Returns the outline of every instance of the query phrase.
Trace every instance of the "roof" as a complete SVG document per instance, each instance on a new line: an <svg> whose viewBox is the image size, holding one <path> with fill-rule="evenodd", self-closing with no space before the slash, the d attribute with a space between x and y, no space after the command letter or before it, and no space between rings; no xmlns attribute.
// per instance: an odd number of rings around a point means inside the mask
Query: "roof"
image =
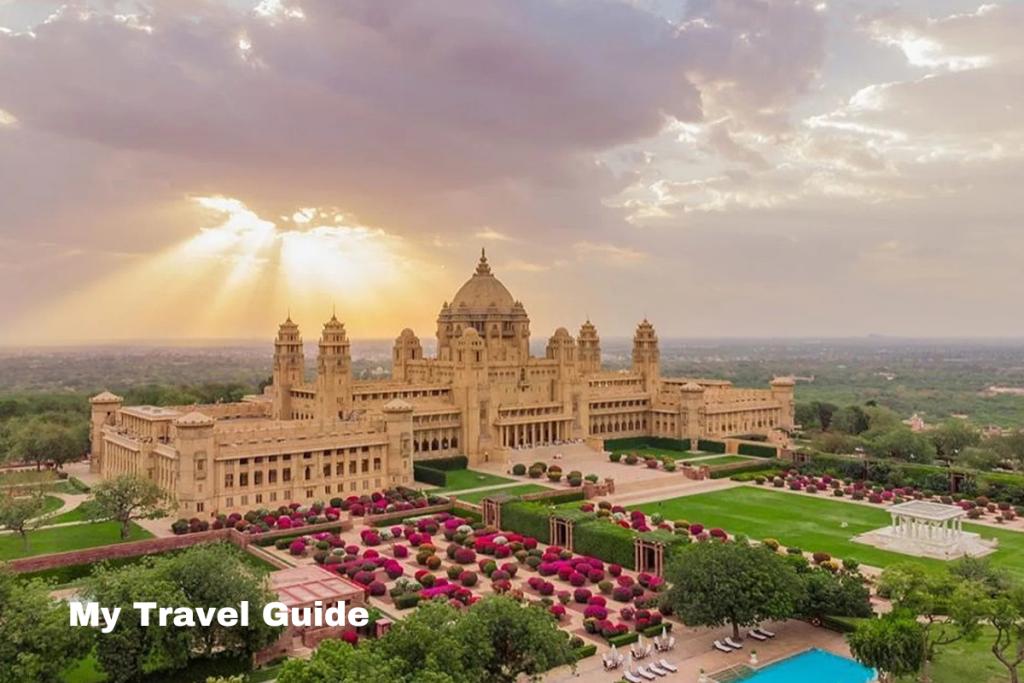
<svg viewBox="0 0 1024 683"><path fill-rule="evenodd" d="M914 500L892 506L888 511L892 514L931 521L944 521L965 516L966 512L958 506L932 502Z"/></svg>
<svg viewBox="0 0 1024 683"><path fill-rule="evenodd" d="M182 426L200 426L211 425L214 423L214 419L204 414L197 411L193 411L175 420L175 425Z"/></svg>
<svg viewBox="0 0 1024 683"><path fill-rule="evenodd" d="M515 299L506 287L493 275L484 252L482 251L479 263L474 274L456 293L450 304L450 310L454 312L482 313L511 313L515 305Z"/></svg>
<svg viewBox="0 0 1024 683"><path fill-rule="evenodd" d="M406 401L399 398L397 398L390 401L384 405L383 410L386 412L405 412L414 410L414 406Z"/></svg>
<svg viewBox="0 0 1024 683"><path fill-rule="evenodd" d="M108 391L104 391L90 399L90 403L106 403L121 402L123 401L122 397L116 395Z"/></svg>
<svg viewBox="0 0 1024 683"><path fill-rule="evenodd" d="M364 589L356 583L316 565L308 565L272 572L269 577L271 589L277 593L280 601L288 607L307 606L319 600L327 604L343 599L347 600L364 595Z"/></svg>

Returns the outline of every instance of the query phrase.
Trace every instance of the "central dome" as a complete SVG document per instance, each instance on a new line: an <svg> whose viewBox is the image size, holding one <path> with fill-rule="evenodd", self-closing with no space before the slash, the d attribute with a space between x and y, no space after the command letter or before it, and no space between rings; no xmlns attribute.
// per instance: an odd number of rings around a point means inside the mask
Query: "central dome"
<svg viewBox="0 0 1024 683"><path fill-rule="evenodd" d="M458 290L450 304L451 313L488 314L511 314L515 306L515 299L506 287L493 275L483 251L474 275Z"/></svg>

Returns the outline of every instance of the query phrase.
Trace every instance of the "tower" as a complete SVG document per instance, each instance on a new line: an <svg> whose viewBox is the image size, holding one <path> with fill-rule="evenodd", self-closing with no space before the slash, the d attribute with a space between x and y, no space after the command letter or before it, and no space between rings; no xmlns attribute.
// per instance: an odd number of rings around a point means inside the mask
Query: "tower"
<svg viewBox="0 0 1024 683"><path fill-rule="evenodd" d="M115 424L117 413L122 408L123 398L105 391L90 399L91 409L90 438L91 443L90 452L90 473L103 474L103 449L102 426Z"/></svg>
<svg viewBox="0 0 1024 683"><path fill-rule="evenodd" d="M601 369L601 353L600 340L596 328L588 319L580 329L578 341L579 357L579 370L581 375L598 374Z"/></svg>
<svg viewBox="0 0 1024 683"><path fill-rule="evenodd" d="M794 391L795 382L792 378L786 377L780 377L772 380L770 384L772 398L781 405L781 419L778 426L784 430L789 430L793 429L795 422Z"/></svg>
<svg viewBox="0 0 1024 683"><path fill-rule="evenodd" d="M393 348L392 371L392 380L403 382L411 381L408 370L409 361L423 360L423 350L420 341L411 329L405 328L396 340Z"/></svg>
<svg viewBox="0 0 1024 683"><path fill-rule="evenodd" d="M318 348L316 388L316 414L319 419L337 419L343 417L351 402L351 361L350 344L343 324L333 314L331 319L325 323Z"/></svg>
<svg viewBox="0 0 1024 683"><path fill-rule="evenodd" d="M632 368L633 372L642 376L644 380L645 391L654 394L658 389L658 383L660 379L660 357L657 336L651 323L645 318L638 326L633 342L632 359Z"/></svg>
<svg viewBox="0 0 1024 683"><path fill-rule="evenodd" d="M304 357L303 344L298 327L289 317L280 325L275 344L273 375L274 399L273 418L280 420L288 420L292 418L291 409L291 390L304 384Z"/></svg>

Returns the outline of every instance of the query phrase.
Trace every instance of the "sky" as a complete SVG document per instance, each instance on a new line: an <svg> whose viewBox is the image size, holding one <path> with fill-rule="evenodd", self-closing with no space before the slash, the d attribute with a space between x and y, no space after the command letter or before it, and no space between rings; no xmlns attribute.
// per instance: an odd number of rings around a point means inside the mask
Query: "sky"
<svg viewBox="0 0 1024 683"><path fill-rule="evenodd" d="M662 337L832 337L877 334L918 337L1024 337L1024 9L1022 1L864 0L97 0L66 5L36 0L0 0L0 343L17 345L160 339L271 338L289 312L311 340L334 311L354 338L387 338L410 326L422 337L433 337L439 308L472 273L482 247L495 273L527 308L535 338L591 319L603 336L626 336L646 316Z"/></svg>

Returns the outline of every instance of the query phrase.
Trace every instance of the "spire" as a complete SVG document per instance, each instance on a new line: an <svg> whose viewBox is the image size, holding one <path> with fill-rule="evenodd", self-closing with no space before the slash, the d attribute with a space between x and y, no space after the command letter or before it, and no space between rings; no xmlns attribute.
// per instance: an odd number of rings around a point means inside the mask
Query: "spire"
<svg viewBox="0 0 1024 683"><path fill-rule="evenodd" d="M475 272L476 275L491 275L492 272L488 263L484 247L481 250L481 257Z"/></svg>
<svg viewBox="0 0 1024 683"><path fill-rule="evenodd" d="M332 316L331 320L332 322L336 322L337 321L336 314L336 304L332 304Z"/></svg>

